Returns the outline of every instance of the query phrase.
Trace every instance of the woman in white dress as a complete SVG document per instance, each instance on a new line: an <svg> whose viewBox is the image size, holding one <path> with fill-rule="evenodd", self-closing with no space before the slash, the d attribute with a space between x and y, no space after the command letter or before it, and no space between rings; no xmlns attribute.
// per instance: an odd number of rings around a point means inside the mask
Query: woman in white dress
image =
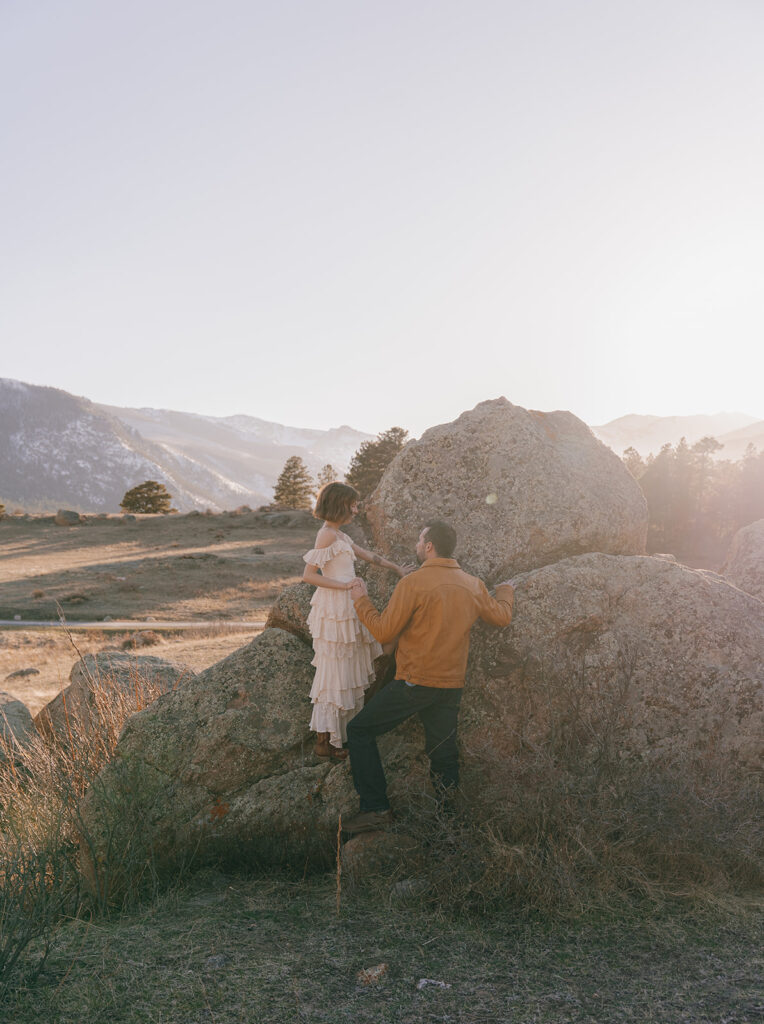
<svg viewBox="0 0 764 1024"><path fill-rule="evenodd" d="M352 486L333 481L324 486L318 496L313 515L325 521L316 538L315 546L303 556L306 563L303 579L317 588L311 600L311 609L307 622L313 638L315 675L311 695L313 710L310 727L318 735L314 752L318 757L345 760L346 725L363 706L365 692L373 677L373 662L384 650L357 617L349 591L355 577L354 560L359 559L390 569L401 577L414 570L414 565L399 566L355 544L340 528L353 520L358 510L359 494Z"/></svg>

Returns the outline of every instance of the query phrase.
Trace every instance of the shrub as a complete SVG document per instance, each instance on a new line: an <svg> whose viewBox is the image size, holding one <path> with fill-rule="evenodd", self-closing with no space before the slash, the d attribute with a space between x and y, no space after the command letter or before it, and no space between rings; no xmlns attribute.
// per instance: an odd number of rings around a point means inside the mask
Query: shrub
<svg viewBox="0 0 764 1024"><path fill-rule="evenodd" d="M148 480L127 491L122 500L120 507L125 513L150 514L167 514L176 510L171 507L172 496L168 492L164 485L152 480Z"/></svg>

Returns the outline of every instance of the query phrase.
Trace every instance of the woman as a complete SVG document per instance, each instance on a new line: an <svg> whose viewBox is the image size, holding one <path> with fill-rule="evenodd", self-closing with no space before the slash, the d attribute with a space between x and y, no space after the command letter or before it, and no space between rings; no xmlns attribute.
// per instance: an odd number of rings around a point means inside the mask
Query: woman
<svg viewBox="0 0 764 1024"><path fill-rule="evenodd" d="M311 694L313 709L310 727L318 735L314 752L319 757L342 761L348 756L342 745L346 740L346 725L363 706L364 694L373 676L373 662L384 650L358 620L349 591L355 577L354 560L359 559L390 569L401 577L414 570L414 565L399 566L358 546L341 530L358 512L359 494L353 487L337 482L324 485L319 494L313 515L325 521L317 535L314 548L303 556L306 563L303 579L316 587L307 622L313 638L315 676Z"/></svg>

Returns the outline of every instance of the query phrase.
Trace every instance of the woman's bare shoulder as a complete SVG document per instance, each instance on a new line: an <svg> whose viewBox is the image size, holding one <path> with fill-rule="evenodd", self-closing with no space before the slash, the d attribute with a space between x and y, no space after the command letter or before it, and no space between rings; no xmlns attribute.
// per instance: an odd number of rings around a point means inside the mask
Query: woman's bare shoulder
<svg viewBox="0 0 764 1024"><path fill-rule="evenodd" d="M331 546L335 541L339 539L339 531L325 525L318 532L315 544L315 549L317 550Z"/></svg>

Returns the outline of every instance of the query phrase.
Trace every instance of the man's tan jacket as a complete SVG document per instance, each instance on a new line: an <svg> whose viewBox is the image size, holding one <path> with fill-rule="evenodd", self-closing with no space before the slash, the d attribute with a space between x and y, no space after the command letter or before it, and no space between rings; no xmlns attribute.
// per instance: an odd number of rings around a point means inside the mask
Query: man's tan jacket
<svg viewBox="0 0 764 1024"><path fill-rule="evenodd" d="M354 601L358 617L380 643L389 643L400 635L397 653L397 677L413 684L435 687L460 688L464 685L471 629L478 617L497 626L509 625L512 615L514 592L510 584L497 587L495 599L490 596L483 582L463 571L455 559L436 557L424 562L419 569L400 580L384 612L379 613L366 595Z"/></svg>

